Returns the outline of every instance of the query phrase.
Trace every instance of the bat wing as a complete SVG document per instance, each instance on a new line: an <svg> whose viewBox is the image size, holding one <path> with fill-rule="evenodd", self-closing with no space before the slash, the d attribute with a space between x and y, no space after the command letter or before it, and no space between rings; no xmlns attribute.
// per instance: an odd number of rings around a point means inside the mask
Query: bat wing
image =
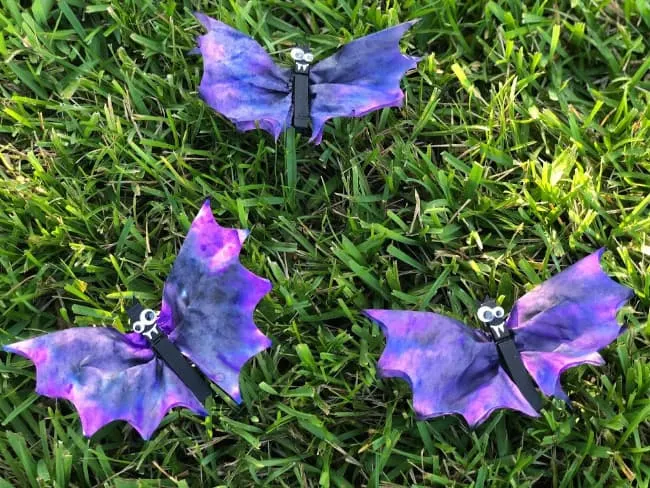
<svg viewBox="0 0 650 488"><path fill-rule="evenodd" d="M290 124L292 99L291 94L291 70L278 67L262 47L253 39L223 23L201 14L196 14L198 19L207 30L206 34L198 38L198 50L202 55L204 63L204 71L199 87L199 93L209 106L232 121L239 130L246 131L259 127L273 135L276 140L280 133Z"/></svg>
<svg viewBox="0 0 650 488"><path fill-rule="evenodd" d="M499 363L498 353L495 345L480 333L451 318L432 313L389 310L366 310L365 313L378 323L387 339L387 344L378 362L379 371L382 376L402 378L409 383L413 392L413 405L418 416L423 419L453 413L462 415L472 427L481 423L497 408L508 408L517 410L531 416L538 415L531 405L527 402Z"/></svg>
<svg viewBox="0 0 650 488"><path fill-rule="evenodd" d="M144 439L148 439L171 407L184 406L201 415L208 415L202 405L179 379L153 352L138 334L122 334L115 329L105 328L82 327L63 330L5 346L6 351L21 355L31 360L36 365L36 392L47 397L68 399L75 405L80 417L84 434L89 437L103 426L115 420L124 420L133 426Z"/></svg>
<svg viewBox="0 0 650 488"><path fill-rule="evenodd" d="M400 87L400 81L406 71L415 67L420 58L403 55L399 47L399 42L403 35L416 21L410 21L355 40L344 46L334 55L316 64L310 71L311 95L312 141L320 143L325 123L329 119L336 117L360 117L368 113L382 108L402 106L404 95Z"/></svg>
<svg viewBox="0 0 650 488"><path fill-rule="evenodd" d="M239 384L240 370L248 360L271 345L271 341L258 329L253 320L253 312L262 297L272 289L270 282L248 271L239 261L239 254L248 232L221 227L216 222L207 201L193 222L164 287L163 302L158 322L181 351L197 365L201 371L239 403L241 399Z"/></svg>
<svg viewBox="0 0 650 488"><path fill-rule="evenodd" d="M603 271L600 262L604 248L579 261L543 283L517 301L508 319L508 324L515 332L515 339L525 366L544 394L568 399L561 387L560 374L567 369L584 363L603 364L603 360L597 351L607 346L619 336L622 330L616 319L617 312L633 293L630 289L615 282Z"/></svg>

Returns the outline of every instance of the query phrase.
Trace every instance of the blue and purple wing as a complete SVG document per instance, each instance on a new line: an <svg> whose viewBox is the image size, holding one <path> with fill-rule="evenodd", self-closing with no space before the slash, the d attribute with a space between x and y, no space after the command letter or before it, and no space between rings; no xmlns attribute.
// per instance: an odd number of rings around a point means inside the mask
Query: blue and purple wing
<svg viewBox="0 0 650 488"><path fill-rule="evenodd" d="M193 222L165 285L163 303L158 323L176 345L207 376L237 401L241 401L239 389L239 371L246 361L270 345L270 341L254 324L252 314L257 304L271 288L269 282L253 274L240 264L238 256L248 232L220 227L215 221L207 201ZM85 435L90 436L105 424L115 420L126 420L147 440L172 407L183 406L205 416L206 412L199 401L168 366L156 355L143 337L134 333L122 334L112 328L93 328L75 328L48 334L3 347L7 351L27 357L35 363L37 371L37 392L50 397L70 400L78 410Z"/></svg>
<svg viewBox="0 0 650 488"><path fill-rule="evenodd" d="M617 321L617 312L632 295L632 290L615 282L603 271L600 261L605 249L600 250L584 258L538 286L517 301L508 319L508 326L514 330L516 343L526 367L544 394L568 399L561 387L560 376L566 369L585 363L599 365L604 362L598 351L606 347L620 335L622 328Z"/></svg>
<svg viewBox="0 0 650 488"><path fill-rule="evenodd" d="M250 37L227 25L202 14L196 14L197 18L207 30L206 34L198 38L198 50L203 57L204 69L198 92L209 106L233 122L240 131L248 131L258 127L272 134L275 139L291 123L291 106L292 102L291 87L291 70L276 66L264 49Z"/></svg>
<svg viewBox="0 0 650 488"><path fill-rule="evenodd" d="M96 327L82 327L59 331L5 346L3 350L29 358L36 365L36 392L42 395L71 401L79 413L84 434L89 437L106 424L116 420L124 420L133 426L144 439L148 439L171 408L182 406L202 415L207 414L201 403L162 360L158 359L144 339L136 333L123 334L112 328Z"/></svg>
<svg viewBox="0 0 650 488"><path fill-rule="evenodd" d="M413 405L418 417L423 419L448 414L461 414L472 427L481 423L496 409L507 408L519 411L531 416L538 416L537 412L525 399L500 365L496 346L479 331L470 328L451 318L433 313L374 309L364 311L367 315L378 323L387 340L386 346L378 362L379 374L384 377L398 377L408 382L413 392Z"/></svg>
<svg viewBox="0 0 650 488"><path fill-rule="evenodd" d="M399 42L403 35L416 21L410 21L355 40L342 47L338 52L315 65L310 71L311 95L312 141L317 143L321 142L324 125L327 120L336 117L360 117L370 112L387 107L400 107L405 96L400 87L400 82L405 73L416 66L419 58L405 55L400 51Z"/></svg>
<svg viewBox="0 0 650 488"><path fill-rule="evenodd" d="M208 377L239 403L241 399L239 384L240 370L248 360L271 345L271 341L258 329L253 320L253 312L258 303L271 289L271 283L248 270L239 262L239 253L247 235L246 231L221 227L215 220L207 201L194 220L164 286L163 302L158 322L174 344Z"/></svg>

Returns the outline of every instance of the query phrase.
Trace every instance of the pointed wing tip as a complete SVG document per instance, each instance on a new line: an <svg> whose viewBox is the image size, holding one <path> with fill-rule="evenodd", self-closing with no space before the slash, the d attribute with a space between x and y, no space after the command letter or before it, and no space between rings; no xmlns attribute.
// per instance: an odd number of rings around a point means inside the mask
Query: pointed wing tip
<svg viewBox="0 0 650 488"><path fill-rule="evenodd" d="M193 12L194 17L198 20L201 25L209 31L210 30L215 27L219 27L224 26L230 28L228 25L203 13L198 11Z"/></svg>
<svg viewBox="0 0 650 488"><path fill-rule="evenodd" d="M273 288L272 283L267 279L256 274L239 263L239 265L244 272L248 274L247 278L248 284L248 292L251 297L248 302L249 306L252 306L251 312L252 314L254 310L262 300Z"/></svg>
<svg viewBox="0 0 650 488"><path fill-rule="evenodd" d="M224 232L237 235L238 247L236 254L238 256L245 241L250 234L250 230L246 229L223 227L221 226L215 217L211 207L211 201L208 197L204 202L194 218L190 227L190 231L195 229L199 232L205 233L208 232ZM198 229L205 226L209 227L207 229L199 230Z"/></svg>
<svg viewBox="0 0 650 488"><path fill-rule="evenodd" d="M203 13L198 11L194 11L193 14L196 19L207 29L209 28L209 25L212 19L210 17Z"/></svg>
<svg viewBox="0 0 650 488"><path fill-rule="evenodd" d="M267 336L255 325L256 328L259 335L259 351L249 358L248 359L247 361L251 359L253 357L261 352L270 348L273 344L272 340Z"/></svg>
<svg viewBox="0 0 650 488"><path fill-rule="evenodd" d="M153 435L158 426L151 430L146 430L142 428L135 423L131 421L122 419L113 419L107 421L100 425L86 426L82 419L82 432L85 437L90 439L100 430L106 426L116 421L124 421L136 431L144 441L149 441Z"/></svg>
<svg viewBox="0 0 650 488"><path fill-rule="evenodd" d="M158 429L159 425L158 423L155 428L151 429L147 429L141 428L134 423L135 422L127 421L128 424L135 430L136 430L141 437L145 442L149 441L153 435L154 432Z"/></svg>
<svg viewBox="0 0 650 488"><path fill-rule="evenodd" d="M255 322L251 320L250 324L253 326L248 329L248 338L241 341L249 347L248 351L241 356L236 365L235 370L238 376L241 374L241 369L252 359L262 352L268 349L273 345L273 341L269 337L265 335ZM212 380L216 383L219 384L219 381Z"/></svg>
<svg viewBox="0 0 650 488"><path fill-rule="evenodd" d="M460 411L439 412L427 413L417 410L414 406L414 411L415 411L417 420L425 421L434 418L448 416L453 416L464 421L470 430L474 430L486 420L493 413L494 409L480 415L474 415Z"/></svg>
<svg viewBox="0 0 650 488"><path fill-rule="evenodd" d="M520 413L535 418L540 417L541 414L537 411L531 408L525 411L523 411L506 407L493 407L486 411L474 414L462 411L438 412L430 413L418 412L416 409L416 416L418 420L426 420L437 417L452 415L462 418L469 428L471 430L475 430L482 424L497 410L508 410Z"/></svg>
<svg viewBox="0 0 650 488"><path fill-rule="evenodd" d="M101 429L112 422L118 420L123 420L121 419L107 419L105 418L99 419L95 412L87 416L85 411L77 405L74 401L70 400L76 410L81 423L82 432L85 437L90 438L94 435ZM132 425L134 427L137 431L137 427Z"/></svg>
<svg viewBox="0 0 650 488"><path fill-rule="evenodd" d="M535 418L540 417L540 413L532 408L532 407L526 411L518 410L506 407L495 407L478 416L473 416L461 413L459 413L465 420L472 431L476 429L498 410L503 410L515 412L520 413L529 417Z"/></svg>
<svg viewBox="0 0 650 488"><path fill-rule="evenodd" d="M268 294L273 288L273 286L270 280L266 279L267 278L260 277L265 283L265 291L264 295Z"/></svg>
<svg viewBox="0 0 650 488"><path fill-rule="evenodd" d="M322 129L316 132L312 132L312 136L310 137L309 142L316 145L320 145L322 141L323 134L322 133Z"/></svg>
<svg viewBox="0 0 650 488"><path fill-rule="evenodd" d="M407 31L416 24L422 20L422 18L414 18L416 19L407 20L399 23L393 26L390 26L382 30L381 30L377 32L382 32L391 29L403 30L403 33Z"/></svg>
<svg viewBox="0 0 650 488"><path fill-rule="evenodd" d="M407 312L402 310L382 309L362 309L362 313L368 317L374 320L379 321L386 319L386 315L393 313Z"/></svg>
<svg viewBox="0 0 650 488"><path fill-rule="evenodd" d="M364 309L360 312L362 312L362 314L370 318L374 318L375 313L381 311L381 309Z"/></svg>
<svg viewBox="0 0 650 488"><path fill-rule="evenodd" d="M605 271L602 265L602 258L604 254L607 250L607 248L603 246L594 252L590 255L582 259L591 259L595 260L595 265L597 266L597 270L605 276L611 281L612 286L617 286L620 291L623 292L623 297L621 301L616 308L617 312L634 294L634 290L620 283L615 280L607 273Z"/></svg>
<svg viewBox="0 0 650 488"><path fill-rule="evenodd" d="M250 234L250 231L247 229L234 229L237 231L240 242L240 244L242 244L243 245L245 241Z"/></svg>
<svg viewBox="0 0 650 488"><path fill-rule="evenodd" d="M410 376L405 371L398 369L391 369L381 364L382 359L380 356L376 369L379 376L386 379L391 378L395 378L400 379L406 382L413 391L413 382Z"/></svg>
<svg viewBox="0 0 650 488"><path fill-rule="evenodd" d="M376 323L379 327L384 335L388 338L388 326L385 320L385 314L390 310L380 309L362 309L362 314Z"/></svg>
<svg viewBox="0 0 650 488"><path fill-rule="evenodd" d="M89 439L99 430L99 428L92 430L94 429L87 429L82 422L82 432L83 436Z"/></svg>
<svg viewBox="0 0 650 488"><path fill-rule="evenodd" d="M389 333L391 330L395 330L395 321L403 320L414 317L423 318L433 315L429 312L387 309L366 309L361 312L375 322L376 322L384 334L388 338ZM397 326L399 329L399 324Z"/></svg>
<svg viewBox="0 0 650 488"><path fill-rule="evenodd" d="M602 258L606 251L607 253L607 248L603 246L598 249L582 259L588 261L594 261L596 266L604 273L604 269L602 267Z"/></svg>
<svg viewBox="0 0 650 488"><path fill-rule="evenodd" d="M85 437L90 438L107 425L117 421L125 422L133 428L141 437L145 441L149 441L159 427L163 420L172 409L181 407L189 410L196 414L205 417L210 414L197 399L195 404L188 402L176 402L167 406L159 414L160 418L155 422L146 422L150 425L144 425L132 419L119 417L113 418L106 418L98 420L94 413L89 419L85 414L74 402L72 402L79 415L82 427L82 432Z"/></svg>
<svg viewBox="0 0 650 488"><path fill-rule="evenodd" d="M417 56L403 55L411 62L405 71L405 73L410 70L412 69L416 69L418 64L423 58L422 56Z"/></svg>
<svg viewBox="0 0 650 488"><path fill-rule="evenodd" d="M5 352L17 355L25 358L30 360L36 365L38 365L37 361L37 357L34 356L34 351L30 350L30 342L36 338L32 338L6 345L2 346L2 350Z"/></svg>
<svg viewBox="0 0 650 488"><path fill-rule="evenodd" d="M199 224L202 220L212 226L220 227L214 216L211 206L211 202L209 198L204 201L196 215L192 223L192 227L195 223Z"/></svg>
<svg viewBox="0 0 650 488"><path fill-rule="evenodd" d="M286 123L284 124L278 119L265 118L267 119L254 120L238 121L230 119L235 125L236 129L240 132L244 133L250 131L259 129L269 134L273 138L276 145L280 136L287 127L288 127Z"/></svg>

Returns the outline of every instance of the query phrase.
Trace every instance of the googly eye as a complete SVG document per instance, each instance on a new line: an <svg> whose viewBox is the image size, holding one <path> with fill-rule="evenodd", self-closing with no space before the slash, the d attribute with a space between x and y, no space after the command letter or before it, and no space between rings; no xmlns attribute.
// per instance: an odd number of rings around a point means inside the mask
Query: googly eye
<svg viewBox="0 0 650 488"><path fill-rule="evenodd" d="M305 53L304 52L301 48L296 47L291 50L290 53L291 58L296 61L302 61L304 57Z"/></svg>
<svg viewBox="0 0 650 488"><path fill-rule="evenodd" d="M145 325L150 325L154 323L156 318L156 314L153 310L149 309L146 309L141 312L140 317L140 322L141 322Z"/></svg>
<svg viewBox="0 0 650 488"><path fill-rule="evenodd" d="M492 308L485 306L481 306L483 307L480 307L477 313L478 318L483 322L489 322L493 320L494 316Z"/></svg>
<svg viewBox="0 0 650 488"><path fill-rule="evenodd" d="M135 332L139 334L142 334L144 331L144 325L139 321L138 321L133 324L132 329Z"/></svg>
<svg viewBox="0 0 650 488"><path fill-rule="evenodd" d="M304 54L303 58L305 62L310 63L313 61L314 57L312 53L308 52Z"/></svg>
<svg viewBox="0 0 650 488"><path fill-rule="evenodd" d="M493 310L494 316L497 318L503 318L505 313L503 308L501 307L495 307Z"/></svg>

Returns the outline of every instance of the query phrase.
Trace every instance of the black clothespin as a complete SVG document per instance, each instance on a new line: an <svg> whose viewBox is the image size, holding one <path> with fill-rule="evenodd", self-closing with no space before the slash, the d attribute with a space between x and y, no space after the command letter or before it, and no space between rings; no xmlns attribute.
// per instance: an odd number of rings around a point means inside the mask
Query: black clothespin
<svg viewBox="0 0 650 488"><path fill-rule="evenodd" d="M310 113L310 99L309 80L310 64L313 60L313 54L306 48L296 47L291 50L291 56L294 61L293 76L293 111L292 126L299 132L304 133L309 129L311 120Z"/></svg>
<svg viewBox="0 0 650 488"><path fill-rule="evenodd" d="M487 299L481 303L477 313L479 319L488 331L498 350L502 366L518 388L524 397L537 412L541 409L543 400L524 365L515 343L513 331L507 326L505 313L503 308L497 305L495 301Z"/></svg>
<svg viewBox="0 0 650 488"><path fill-rule="evenodd" d="M210 387L181 352L167 337L164 331L158 327L156 311L150 309L146 309L138 302L136 302L126 311L131 321L133 331L145 337L151 345L155 352L174 372L202 403L212 394Z"/></svg>

